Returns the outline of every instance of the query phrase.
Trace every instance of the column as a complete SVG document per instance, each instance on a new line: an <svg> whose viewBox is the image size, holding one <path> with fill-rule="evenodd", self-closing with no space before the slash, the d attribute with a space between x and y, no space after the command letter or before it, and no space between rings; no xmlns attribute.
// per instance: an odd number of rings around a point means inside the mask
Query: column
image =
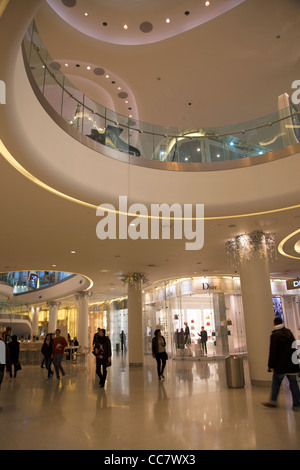
<svg viewBox="0 0 300 470"><path fill-rule="evenodd" d="M274 313L268 259L270 259L275 251L275 240L273 235L267 234L260 231L255 231L248 235L241 235L236 238L231 246L235 251L233 254L239 266L242 298L245 323L246 338L248 359L251 383L254 385L268 385L272 379L267 366L268 360L270 335L273 327Z"/></svg>
<svg viewBox="0 0 300 470"><path fill-rule="evenodd" d="M55 333L55 331L57 328L57 315L58 307L60 306L60 302L56 301L52 301L48 303L49 309L49 316L48 329L48 333Z"/></svg>
<svg viewBox="0 0 300 470"><path fill-rule="evenodd" d="M76 293L76 298L78 302L78 311L77 334L77 338L80 346L84 348L90 347L89 341L88 328L88 300L89 294L85 291L81 291Z"/></svg>
<svg viewBox="0 0 300 470"><path fill-rule="evenodd" d="M144 336L143 325L142 298L142 287L141 289L142 282L145 282L145 276L141 273L130 273L125 276L124 282L126 282L128 286L128 335L127 342L129 366L142 366L144 359L144 347L143 340Z"/></svg>
<svg viewBox="0 0 300 470"><path fill-rule="evenodd" d="M228 355L229 353L228 336L226 320L225 297L224 293L213 293L213 303L215 323L215 330L217 334L215 338L216 342L216 355Z"/></svg>
<svg viewBox="0 0 300 470"><path fill-rule="evenodd" d="M32 313L32 337L33 335L37 336L38 332L38 324L39 312L39 308L32 307L31 309Z"/></svg>

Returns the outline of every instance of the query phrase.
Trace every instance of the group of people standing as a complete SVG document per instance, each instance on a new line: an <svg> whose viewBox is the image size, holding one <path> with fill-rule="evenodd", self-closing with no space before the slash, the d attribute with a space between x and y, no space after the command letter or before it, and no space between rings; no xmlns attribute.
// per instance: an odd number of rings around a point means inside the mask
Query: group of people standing
<svg viewBox="0 0 300 470"><path fill-rule="evenodd" d="M181 328L181 330L176 329L176 330L174 334L174 341L176 349L179 349L182 353L186 346L187 350L188 348L189 356L192 356L191 345L191 338L190 331L187 321L183 324L185 325L185 329ZM198 334L201 346L202 353L207 355L207 338L208 340L207 332L204 327L203 325L201 328L201 332L199 333Z"/></svg>

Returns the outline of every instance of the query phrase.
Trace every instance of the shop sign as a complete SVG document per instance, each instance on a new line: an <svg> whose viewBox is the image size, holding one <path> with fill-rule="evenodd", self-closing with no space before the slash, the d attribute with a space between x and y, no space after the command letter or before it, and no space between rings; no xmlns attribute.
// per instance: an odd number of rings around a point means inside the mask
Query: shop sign
<svg viewBox="0 0 300 470"><path fill-rule="evenodd" d="M286 281L286 284L287 290L297 289L300 288L300 279L296 278L298 279L293 279Z"/></svg>
<svg viewBox="0 0 300 470"><path fill-rule="evenodd" d="M203 290L217 290L218 287L215 285L210 284L207 282L202 282L202 286Z"/></svg>

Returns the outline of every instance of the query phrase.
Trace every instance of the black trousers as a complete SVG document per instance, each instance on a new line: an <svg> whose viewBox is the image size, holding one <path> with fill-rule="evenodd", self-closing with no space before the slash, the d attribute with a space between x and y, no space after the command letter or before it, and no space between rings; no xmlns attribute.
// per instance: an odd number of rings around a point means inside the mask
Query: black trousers
<svg viewBox="0 0 300 470"><path fill-rule="evenodd" d="M96 373L99 377L100 381L99 382L100 385L104 385L106 380L107 374L107 369L106 364L104 364L100 362L97 361L96 364Z"/></svg>
<svg viewBox="0 0 300 470"><path fill-rule="evenodd" d="M157 372L159 377L163 374L166 364L166 360L165 353L158 353L157 355L156 353L157 368Z"/></svg>

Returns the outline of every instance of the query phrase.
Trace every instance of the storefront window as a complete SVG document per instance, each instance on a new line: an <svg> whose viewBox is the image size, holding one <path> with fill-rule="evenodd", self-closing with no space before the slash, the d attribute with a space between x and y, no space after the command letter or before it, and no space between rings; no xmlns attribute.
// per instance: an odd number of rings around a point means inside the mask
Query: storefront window
<svg viewBox="0 0 300 470"><path fill-rule="evenodd" d="M155 329L160 328L167 342L167 348L173 358L209 356L223 356L229 353L244 353L246 349L245 332L239 283L237 279L205 278L192 278L168 282L144 292L145 349L146 354L151 354L151 339L154 334ZM182 342L178 340L187 330L190 334L190 346L182 346ZM203 326L207 334L206 348L201 344L200 335Z"/></svg>

